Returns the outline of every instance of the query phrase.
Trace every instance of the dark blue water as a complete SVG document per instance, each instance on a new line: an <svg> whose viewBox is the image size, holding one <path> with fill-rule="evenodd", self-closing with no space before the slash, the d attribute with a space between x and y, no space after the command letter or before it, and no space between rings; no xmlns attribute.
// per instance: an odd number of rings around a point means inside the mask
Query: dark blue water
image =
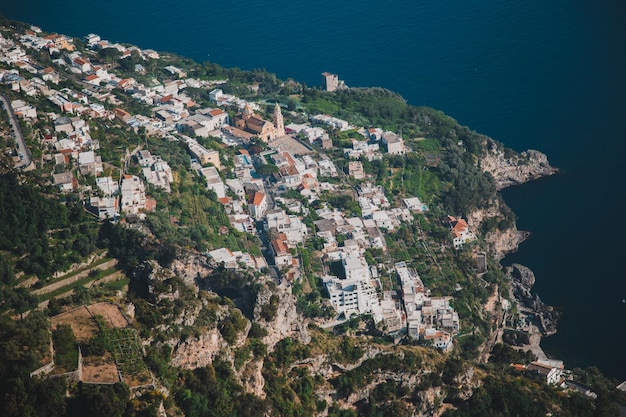
<svg viewBox="0 0 626 417"><path fill-rule="evenodd" d="M141 47L175 52L200 61L210 60L225 66L238 66L245 69L265 68L283 78L291 78L318 86L321 71L335 72L351 86L382 86L401 93L411 104L437 107L473 129L489 135L518 150L533 148L546 152L562 174L504 192L505 199L519 216L519 226L534 233L517 254L506 259L529 265L537 275L536 288L546 302L563 310L558 334L543 341L547 351L565 360L568 366L596 365L612 376L626 378L626 272L621 260L626 258L621 215L625 214L626 140L626 3L618 0L491 1L487 0L414 1L322 0L311 2L242 0L215 2L183 0L176 2L111 0L104 2L24 0L0 7L5 16L39 25L45 30L81 36L93 31L110 40L135 44Z"/></svg>

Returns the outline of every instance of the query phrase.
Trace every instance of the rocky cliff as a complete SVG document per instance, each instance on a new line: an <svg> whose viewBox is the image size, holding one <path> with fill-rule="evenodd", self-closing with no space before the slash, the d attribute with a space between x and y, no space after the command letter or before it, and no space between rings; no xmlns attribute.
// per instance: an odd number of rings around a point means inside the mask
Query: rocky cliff
<svg viewBox="0 0 626 417"><path fill-rule="evenodd" d="M550 165L546 155L536 150L528 150L519 154L505 150L494 141L488 140L486 150L480 161L480 165L484 172L490 173L495 178L497 190L500 190L510 186L522 184L526 182L556 173L558 170Z"/></svg>
<svg viewBox="0 0 626 417"><path fill-rule="evenodd" d="M505 220L513 215L501 199L495 198L487 208L479 209L472 212L467 215L467 220L468 224L472 230L480 231L483 225L486 221L493 220L496 225L485 233L483 237L489 248L490 253L493 258L500 261L506 254L516 251L520 243L529 236L530 233L518 230L514 218L509 220L510 224L506 223L508 227L501 229L499 226L500 222Z"/></svg>
<svg viewBox="0 0 626 417"><path fill-rule="evenodd" d="M540 329L545 336L556 333L556 326L559 315L552 307L545 304L538 295L532 293L532 288L535 282L535 277L533 272L528 267L515 263L505 268L505 272L511 280L511 291L518 304L518 308L520 312L533 316L537 319Z"/></svg>
<svg viewBox="0 0 626 417"><path fill-rule="evenodd" d="M546 155L536 150L528 150L519 154L504 148L500 144L488 138L485 143L485 150L479 162L480 166L483 171L492 175L495 181L497 190L501 190L510 186L519 185L532 180L555 174L558 170L550 165ZM485 221L492 219L497 226L489 228L485 233L484 238L489 246L492 255L497 260L502 259L506 254L516 251L520 243L528 237L529 233L518 230L515 221L515 216L500 198L494 198L488 207L478 210L468 214L468 224L475 230L479 230Z"/></svg>
<svg viewBox="0 0 626 417"><path fill-rule="evenodd" d="M272 350L276 343L288 336L296 337L301 342L306 344L310 341L310 337L306 328L307 324L304 319L296 310L296 298L291 292L291 288L285 284L281 284L272 291L267 287L263 287L258 293L254 313L255 321L262 325L268 333L263 339L269 350ZM261 311L262 306L269 304L271 299L272 295L278 296L277 308L275 316L269 321L262 320Z"/></svg>

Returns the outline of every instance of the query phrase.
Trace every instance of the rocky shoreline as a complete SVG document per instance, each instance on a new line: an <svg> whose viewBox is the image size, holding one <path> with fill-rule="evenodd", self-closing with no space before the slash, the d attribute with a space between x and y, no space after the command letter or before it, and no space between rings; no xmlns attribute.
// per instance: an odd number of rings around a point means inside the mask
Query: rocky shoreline
<svg viewBox="0 0 626 417"><path fill-rule="evenodd" d="M509 266L503 266L503 270L511 282L510 290L511 296L517 305L517 310L521 319L517 327L523 336L516 345L526 351L531 350L540 360L548 357L540 346L541 338L557 333L557 322L560 314L551 306L546 305L537 294L532 292L535 281L535 275L531 269L523 265L515 263ZM540 178L558 173L558 169L551 166L545 154L535 150L528 150L519 154L508 155L497 142L493 141L486 146L487 152L481 160L481 169L493 176L498 191L511 186L518 185ZM485 238L492 247L495 257L499 261L508 253L515 252L523 241L529 236L531 232L519 231L515 225L511 228L503 232L496 232ZM496 210L501 210L500 204L497 204Z"/></svg>

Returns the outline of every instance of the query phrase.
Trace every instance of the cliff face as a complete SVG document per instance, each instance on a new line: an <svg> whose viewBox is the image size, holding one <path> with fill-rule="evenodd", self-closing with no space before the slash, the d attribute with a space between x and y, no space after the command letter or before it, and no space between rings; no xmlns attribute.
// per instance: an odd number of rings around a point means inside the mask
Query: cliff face
<svg viewBox="0 0 626 417"><path fill-rule="evenodd" d="M290 336L298 338L300 342L306 344L311 340L306 327L307 325L301 315L296 312L296 298L291 292L291 288L284 284L276 287L273 292L266 287L262 288L258 293L254 313L255 321L263 326L268 333L263 339L263 341L271 351L278 342L286 337ZM277 312L273 319L268 322L264 321L261 317L261 310L262 306L269 304L272 295L278 296Z"/></svg>
<svg viewBox="0 0 626 417"><path fill-rule="evenodd" d="M486 233L484 238L489 247L491 256L496 260L500 260L507 254L516 251L519 245L528 235L528 233L517 229L516 225L513 221L513 225L504 230L496 228ZM491 203L489 207L482 209L476 210L468 214L467 219L468 225L474 230L479 230L484 222L488 219L495 219L498 221L504 218L503 212L505 208L501 200L496 198Z"/></svg>
<svg viewBox="0 0 626 417"><path fill-rule="evenodd" d="M189 369L193 369L206 366L223 350L228 349L228 344L223 338L217 328L213 328L206 331L196 338L189 339L183 342L179 342L175 347L172 355L171 364L174 366Z"/></svg>
<svg viewBox="0 0 626 417"><path fill-rule="evenodd" d="M485 151L480 160L480 166L483 171L492 175L495 181L497 190L501 190L510 186L519 185L532 180L555 174L558 170L550 165L545 154L535 150L528 150L519 154L506 152L503 148L489 138L485 144ZM510 226L502 230L497 228L486 233L485 238L495 259L500 261L506 254L516 251L520 243L528 236L529 232L519 231L514 221ZM500 220L506 217L508 209L500 199L494 198L488 208L476 210L468 215L468 224L476 230L482 225L485 220L492 218Z"/></svg>
<svg viewBox="0 0 626 417"><path fill-rule="evenodd" d="M492 140L487 143L486 151L480 162L482 170L491 174L495 178L497 189L500 190L510 186L522 184L526 182L556 173L558 170L550 165L546 155L536 150L529 150L525 151L520 154L513 154L509 155Z"/></svg>
<svg viewBox="0 0 626 417"><path fill-rule="evenodd" d="M189 252L184 254L184 256L180 256L173 260L172 264L170 265L170 269L178 276L182 278L185 283L195 288L195 278L208 275L212 270L212 268L207 261L206 256L196 253Z"/></svg>
<svg viewBox="0 0 626 417"><path fill-rule="evenodd" d="M517 301L519 311L525 314L534 316L538 321L542 334L548 336L557 332L556 324L559 317L559 313L549 306L544 303L537 294L533 294L531 290L535 282L535 277L533 272L529 268L519 264L513 264L505 268L505 272L511 280L511 290L514 297Z"/></svg>

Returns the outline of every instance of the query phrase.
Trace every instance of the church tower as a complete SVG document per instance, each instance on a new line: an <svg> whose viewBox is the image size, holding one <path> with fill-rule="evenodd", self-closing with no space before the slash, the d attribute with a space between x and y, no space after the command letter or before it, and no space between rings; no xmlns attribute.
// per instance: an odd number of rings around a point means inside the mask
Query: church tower
<svg viewBox="0 0 626 417"><path fill-rule="evenodd" d="M242 112L243 119L247 120L253 116L254 114L254 113L251 107L247 101Z"/></svg>
<svg viewBox="0 0 626 417"><path fill-rule="evenodd" d="M273 115L273 122L276 130L275 131L276 135L274 136L277 138L285 136L285 131L283 117L281 111L281 109L278 103L276 103Z"/></svg>

